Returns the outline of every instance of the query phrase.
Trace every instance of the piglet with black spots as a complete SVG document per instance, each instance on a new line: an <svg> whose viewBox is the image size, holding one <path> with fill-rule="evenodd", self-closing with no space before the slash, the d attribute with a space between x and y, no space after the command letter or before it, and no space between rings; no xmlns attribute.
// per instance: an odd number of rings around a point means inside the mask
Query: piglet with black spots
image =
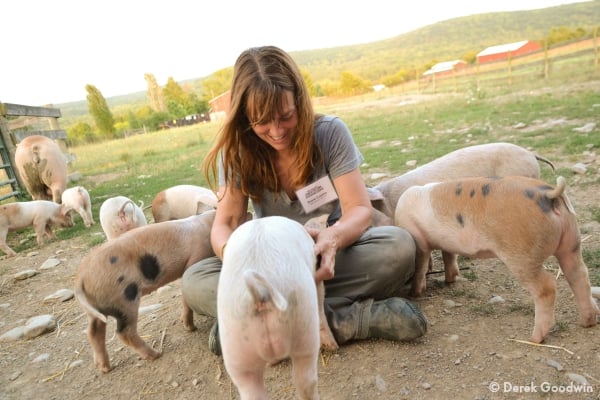
<svg viewBox="0 0 600 400"><path fill-rule="evenodd" d="M94 355L94 364L104 372L109 372L111 368L105 341L107 317L112 316L117 320L117 335L123 343L133 348L144 359L153 360L159 357L160 353L149 346L138 336L137 327L138 313L141 297L181 277L187 268L200 260L214 255L209 239L215 211L208 211L199 215L177 220L146 225L124 233L92 250L82 261L75 279L75 296L88 315L89 323L87 333ZM194 330L193 313L183 299L182 319L185 329Z"/></svg>
<svg viewBox="0 0 600 400"><path fill-rule="evenodd" d="M543 262L550 256L555 256L574 294L583 327L595 326L600 311L592 298L587 268L582 258L580 234L574 210L564 190L566 185L564 178L559 177L555 188L537 179L513 176L501 178L468 178L413 187L406 190L398 201L395 213L395 224L408 230L415 239L417 250L413 295L420 296L426 290L426 273L431 251L437 249L445 251L444 262L447 282L453 282L458 274L456 259L457 254L474 258L499 258L527 290L532 294L535 307L535 320L531 341L541 343L555 323L554 310L556 291L555 277L544 270Z"/></svg>

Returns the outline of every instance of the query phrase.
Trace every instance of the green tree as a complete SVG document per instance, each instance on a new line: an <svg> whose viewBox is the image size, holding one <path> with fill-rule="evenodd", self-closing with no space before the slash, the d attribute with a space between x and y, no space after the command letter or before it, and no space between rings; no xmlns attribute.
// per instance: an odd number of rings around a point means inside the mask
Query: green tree
<svg viewBox="0 0 600 400"><path fill-rule="evenodd" d="M169 77L167 83L162 92L167 106L167 111L175 118L180 118L192 113L194 113L193 105L188 94L182 88L172 77Z"/></svg>
<svg viewBox="0 0 600 400"><path fill-rule="evenodd" d="M208 101L224 93L231 88L231 84L233 77L233 67L228 67L215 72L209 77L202 82L204 96L204 100Z"/></svg>
<svg viewBox="0 0 600 400"><path fill-rule="evenodd" d="M94 141L95 137L92 127L86 122L82 121L78 122L67 130L67 135L70 145L75 145L92 142Z"/></svg>
<svg viewBox="0 0 600 400"><path fill-rule="evenodd" d="M548 45L548 47L552 47L554 45L585 37L588 34L585 29L581 28L572 29L568 27L562 26L557 28L552 28L550 32L544 40L545 40Z"/></svg>
<svg viewBox="0 0 600 400"><path fill-rule="evenodd" d="M195 113L200 114L207 113L209 110L209 105L207 100L199 98L195 93L190 93L190 99L193 109Z"/></svg>
<svg viewBox="0 0 600 400"><path fill-rule="evenodd" d="M350 72L346 71L341 73L340 86L340 90L343 95L351 96L366 93L372 90L370 86L369 82Z"/></svg>
<svg viewBox="0 0 600 400"><path fill-rule="evenodd" d="M384 77L381 81L384 85L388 87L392 87L403 83L409 80L410 78L410 74L408 71L404 70L400 70L395 73L395 74L388 76Z"/></svg>
<svg viewBox="0 0 600 400"><path fill-rule="evenodd" d="M309 72L308 71L303 69L301 72L304 80L308 89L308 91L311 97L315 97L319 94L317 94L317 89Z"/></svg>
<svg viewBox="0 0 600 400"><path fill-rule="evenodd" d="M85 88L87 92L87 97L88 109L92 117L101 136L106 139L113 138L116 136L115 122L112 113L109 108L105 99L100 91L93 85L87 84Z"/></svg>

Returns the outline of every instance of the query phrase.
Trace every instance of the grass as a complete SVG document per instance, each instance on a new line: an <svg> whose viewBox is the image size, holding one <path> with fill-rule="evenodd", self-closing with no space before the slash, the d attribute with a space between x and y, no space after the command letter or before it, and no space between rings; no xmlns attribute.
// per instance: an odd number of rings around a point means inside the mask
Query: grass
<svg viewBox="0 0 600 400"><path fill-rule="evenodd" d="M589 278L592 286L600 286L600 248L596 248L594 249L584 249L582 253L584 261L588 268Z"/></svg>

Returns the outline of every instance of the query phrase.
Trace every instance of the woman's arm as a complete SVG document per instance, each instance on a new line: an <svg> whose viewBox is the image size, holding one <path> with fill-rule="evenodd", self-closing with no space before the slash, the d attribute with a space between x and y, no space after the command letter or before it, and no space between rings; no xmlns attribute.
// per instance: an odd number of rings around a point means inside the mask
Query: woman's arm
<svg viewBox="0 0 600 400"><path fill-rule="evenodd" d="M341 204L341 217L335 224L318 233L315 242L315 253L321 256L321 263L315 277L317 281L326 279L330 279L334 276L335 256L337 249L346 248L355 242L370 226L372 209L366 188L358 168L336 178L333 182Z"/></svg>
<svg viewBox="0 0 600 400"><path fill-rule="evenodd" d="M223 193L223 196L218 203L215 219L212 227L210 239L213 250L217 256L222 260L223 256L223 251L229 237L233 231L247 219L248 197L243 195L240 190L231 187L221 186L218 193Z"/></svg>

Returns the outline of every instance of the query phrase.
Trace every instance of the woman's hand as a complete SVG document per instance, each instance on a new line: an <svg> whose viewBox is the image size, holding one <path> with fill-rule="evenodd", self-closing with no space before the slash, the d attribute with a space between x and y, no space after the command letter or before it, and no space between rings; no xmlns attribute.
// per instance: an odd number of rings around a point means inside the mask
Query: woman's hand
<svg viewBox="0 0 600 400"><path fill-rule="evenodd" d="M337 242L333 230L329 229L320 230L306 227L307 231L315 241L314 251L319 261L315 275L315 281L318 282L325 280L332 279L335 274L335 258L337 250Z"/></svg>

